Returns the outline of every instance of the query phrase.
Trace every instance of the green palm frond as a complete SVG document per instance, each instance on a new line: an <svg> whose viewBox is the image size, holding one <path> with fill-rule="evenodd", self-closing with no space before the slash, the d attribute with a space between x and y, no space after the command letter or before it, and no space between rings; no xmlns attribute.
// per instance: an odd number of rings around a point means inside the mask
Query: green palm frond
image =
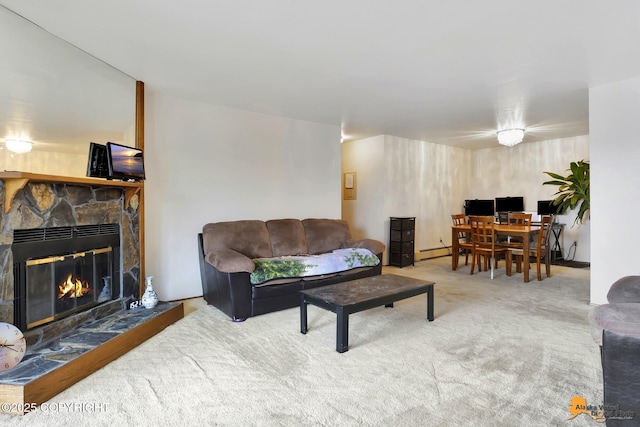
<svg viewBox="0 0 640 427"><path fill-rule="evenodd" d="M588 161L581 160L577 162L571 162L569 170L571 174L564 176L551 172L543 172L554 179L543 182L543 185L552 185L558 187L558 191L554 194L555 198L553 204L558 207L558 213L563 214L579 207L577 215L574 223L582 223L589 219L590 213L590 165Z"/></svg>

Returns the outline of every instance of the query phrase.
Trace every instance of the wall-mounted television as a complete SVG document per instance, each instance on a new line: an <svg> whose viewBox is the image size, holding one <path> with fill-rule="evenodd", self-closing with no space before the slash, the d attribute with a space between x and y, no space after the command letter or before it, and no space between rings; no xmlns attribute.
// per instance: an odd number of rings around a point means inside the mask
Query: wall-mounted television
<svg viewBox="0 0 640 427"><path fill-rule="evenodd" d="M519 196L517 197L496 197L495 202L495 210L498 212L524 212L524 197Z"/></svg>
<svg viewBox="0 0 640 427"><path fill-rule="evenodd" d="M145 179L145 173L143 155L143 151L140 149L126 146L110 142L107 142L106 147L108 170L108 179L117 179L127 181L136 181Z"/></svg>
<svg viewBox="0 0 640 427"><path fill-rule="evenodd" d="M558 206L553 205L553 200L542 200L537 202L537 211L538 215L556 215L557 213Z"/></svg>
<svg viewBox="0 0 640 427"><path fill-rule="evenodd" d="M87 172L87 177L108 178L109 170L108 171L107 150L105 145L92 142L91 141L89 149Z"/></svg>
<svg viewBox="0 0 640 427"><path fill-rule="evenodd" d="M473 200L465 200L464 209L465 207L465 215L484 216L491 216L495 215L494 204L494 199L485 200L475 199Z"/></svg>

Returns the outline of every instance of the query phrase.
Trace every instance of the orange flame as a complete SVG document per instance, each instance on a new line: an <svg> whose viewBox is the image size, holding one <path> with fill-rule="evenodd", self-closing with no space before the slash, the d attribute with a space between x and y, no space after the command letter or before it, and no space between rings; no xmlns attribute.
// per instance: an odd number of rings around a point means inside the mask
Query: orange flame
<svg viewBox="0 0 640 427"><path fill-rule="evenodd" d="M72 298L76 298L81 297L86 294L90 292L90 288L88 282L83 282L79 279L74 280L71 273L63 283L58 286L58 294L57 298L61 299L65 297Z"/></svg>

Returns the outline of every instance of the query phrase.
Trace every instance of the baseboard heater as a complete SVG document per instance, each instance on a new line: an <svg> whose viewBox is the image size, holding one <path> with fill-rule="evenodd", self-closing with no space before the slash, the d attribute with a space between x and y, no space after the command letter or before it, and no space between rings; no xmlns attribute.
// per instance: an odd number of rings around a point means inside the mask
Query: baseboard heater
<svg viewBox="0 0 640 427"><path fill-rule="evenodd" d="M415 261L417 261L435 258L447 256L451 256L451 246L443 246L439 247L426 249L421 249L414 254Z"/></svg>

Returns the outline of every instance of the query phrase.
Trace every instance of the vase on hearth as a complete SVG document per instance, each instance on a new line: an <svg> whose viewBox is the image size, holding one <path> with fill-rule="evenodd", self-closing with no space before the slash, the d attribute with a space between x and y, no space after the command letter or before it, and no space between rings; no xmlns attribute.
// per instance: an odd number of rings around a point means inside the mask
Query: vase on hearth
<svg viewBox="0 0 640 427"><path fill-rule="evenodd" d="M144 307L148 309L152 308L156 306L158 302L158 297L153 287L152 282L153 276L148 276L145 280L146 284L146 288L144 293L141 299L141 302Z"/></svg>
<svg viewBox="0 0 640 427"><path fill-rule="evenodd" d="M106 276L102 278L103 282L103 287L100 294L98 298L98 302L106 301L111 299L111 278L110 276Z"/></svg>

